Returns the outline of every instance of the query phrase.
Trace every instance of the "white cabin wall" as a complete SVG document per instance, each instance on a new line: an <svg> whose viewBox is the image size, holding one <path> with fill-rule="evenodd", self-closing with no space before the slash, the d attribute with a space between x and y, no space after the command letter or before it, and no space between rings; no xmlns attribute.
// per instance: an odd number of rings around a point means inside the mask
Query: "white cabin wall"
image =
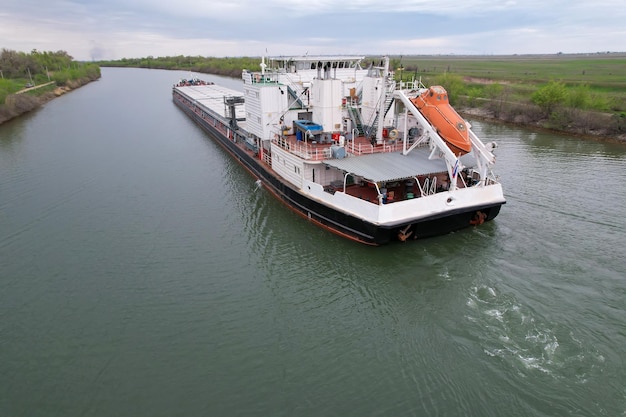
<svg viewBox="0 0 626 417"><path fill-rule="evenodd" d="M244 89L246 108L246 126L248 131L263 139L271 139L272 135L277 132L279 122L282 114L287 110L288 102L288 95L286 87L278 84L245 84Z"/></svg>
<svg viewBox="0 0 626 417"><path fill-rule="evenodd" d="M325 80L314 80L311 89L311 102L313 109L313 122L322 125L325 132L334 132L342 129L342 106L343 88L342 81L337 79L329 79Z"/></svg>
<svg viewBox="0 0 626 417"><path fill-rule="evenodd" d="M319 163L305 163L304 176L303 176L305 180L317 183L323 185L328 185L331 181L338 180L343 180L343 173L339 170L332 168L326 169L326 165ZM313 170L315 170L315 174L313 177Z"/></svg>
<svg viewBox="0 0 626 417"><path fill-rule="evenodd" d="M272 151L272 169L278 173L282 177L300 189L303 183L303 179L309 181L313 182L313 170L315 170L315 183L323 185L328 185L331 181L338 180L343 180L343 172L335 168L326 169L326 165L319 163L309 163L290 153L272 142L271 153Z"/></svg>
<svg viewBox="0 0 626 417"><path fill-rule="evenodd" d="M244 95L246 110L246 126L248 131L258 137L263 138L263 133L261 115L260 89L256 85L250 84L244 84Z"/></svg>
<svg viewBox="0 0 626 417"><path fill-rule="evenodd" d="M298 188L302 188L302 181L304 169L304 165L303 160L278 146L272 143L271 151L272 153L272 169L277 172L279 176L293 184Z"/></svg>

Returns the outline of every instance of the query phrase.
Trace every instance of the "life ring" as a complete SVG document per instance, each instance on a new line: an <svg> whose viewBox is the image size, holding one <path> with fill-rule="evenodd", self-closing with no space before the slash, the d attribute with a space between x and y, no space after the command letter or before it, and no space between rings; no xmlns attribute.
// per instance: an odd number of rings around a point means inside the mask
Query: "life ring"
<svg viewBox="0 0 626 417"><path fill-rule="evenodd" d="M393 129L389 132L388 137L391 139L396 139L398 135L398 133L397 129Z"/></svg>

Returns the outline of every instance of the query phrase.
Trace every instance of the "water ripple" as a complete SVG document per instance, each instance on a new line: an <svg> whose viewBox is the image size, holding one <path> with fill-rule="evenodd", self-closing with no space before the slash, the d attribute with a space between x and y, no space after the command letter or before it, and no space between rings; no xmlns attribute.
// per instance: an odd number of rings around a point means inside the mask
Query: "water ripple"
<svg viewBox="0 0 626 417"><path fill-rule="evenodd" d="M522 376L529 376L529 372L538 371L557 379L574 377L579 383L584 383L588 375L604 363L604 357L591 346L587 346L575 337L573 331L565 332L558 324L547 322L512 296L498 291L493 285L479 285L471 288L466 302L470 312L465 318L474 325L473 332L480 341L484 352L488 356L500 358L514 368Z"/></svg>

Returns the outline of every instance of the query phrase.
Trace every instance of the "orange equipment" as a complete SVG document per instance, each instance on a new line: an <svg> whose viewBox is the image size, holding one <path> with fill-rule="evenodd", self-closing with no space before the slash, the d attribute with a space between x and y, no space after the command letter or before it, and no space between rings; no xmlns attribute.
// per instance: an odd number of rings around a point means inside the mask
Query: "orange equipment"
<svg viewBox="0 0 626 417"><path fill-rule="evenodd" d="M410 100L418 109L435 129L455 155L459 156L471 152L471 143L466 123L450 105L448 99L447 91L441 86L432 86L416 98Z"/></svg>

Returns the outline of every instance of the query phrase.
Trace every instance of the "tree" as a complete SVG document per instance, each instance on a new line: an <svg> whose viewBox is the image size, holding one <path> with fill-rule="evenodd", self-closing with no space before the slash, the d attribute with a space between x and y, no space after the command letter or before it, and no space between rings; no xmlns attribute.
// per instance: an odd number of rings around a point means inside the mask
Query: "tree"
<svg viewBox="0 0 626 417"><path fill-rule="evenodd" d="M531 99L532 102L540 107L546 116L550 116L556 107L564 102L567 97L567 90L565 86L562 82L553 81L540 88L532 94Z"/></svg>
<svg viewBox="0 0 626 417"><path fill-rule="evenodd" d="M433 85L440 85L444 87L447 91L450 103L454 104L460 95L464 93L465 88L465 84L462 77L460 75L452 74L448 72L444 72L436 77L435 78Z"/></svg>
<svg viewBox="0 0 626 417"><path fill-rule="evenodd" d="M24 53L11 50L3 49L0 55L0 67L3 71L3 76L7 78L26 78L28 73L29 67L33 72L36 66L36 64L32 57Z"/></svg>

